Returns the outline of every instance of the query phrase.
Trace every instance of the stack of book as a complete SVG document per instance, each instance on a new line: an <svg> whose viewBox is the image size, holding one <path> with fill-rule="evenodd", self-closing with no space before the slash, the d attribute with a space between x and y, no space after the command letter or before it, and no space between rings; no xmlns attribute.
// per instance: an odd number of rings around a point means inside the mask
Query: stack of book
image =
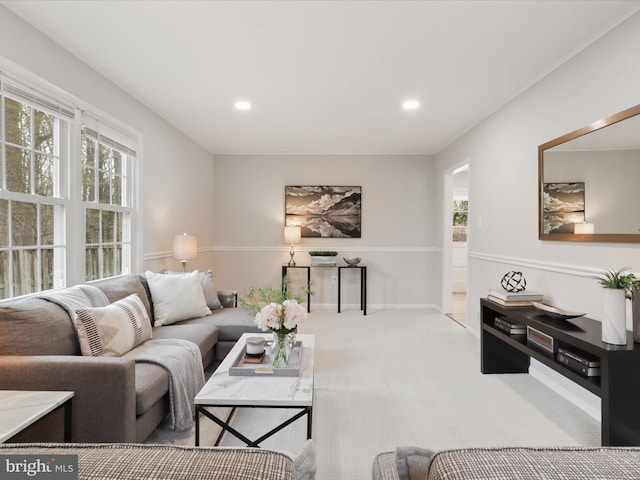
<svg viewBox="0 0 640 480"><path fill-rule="evenodd" d="M503 306L530 306L532 301L539 302L543 300L543 295L539 293L530 291L514 292L509 292L503 289L490 289L489 293L487 298L492 301Z"/></svg>
<svg viewBox="0 0 640 480"><path fill-rule="evenodd" d="M511 335L522 335L526 333L526 326L522 324L518 324L505 317L496 317L494 321L494 326L498 329L507 333Z"/></svg>
<svg viewBox="0 0 640 480"><path fill-rule="evenodd" d="M565 365L570 369L588 377L596 376L600 376L600 362L598 358L583 353L579 354L563 348L558 348L557 357L557 361Z"/></svg>

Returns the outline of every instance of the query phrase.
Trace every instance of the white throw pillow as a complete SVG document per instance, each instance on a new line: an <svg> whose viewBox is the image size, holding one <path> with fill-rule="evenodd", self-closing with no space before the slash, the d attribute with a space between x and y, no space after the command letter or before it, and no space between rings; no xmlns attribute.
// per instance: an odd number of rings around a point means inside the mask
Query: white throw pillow
<svg viewBox="0 0 640 480"><path fill-rule="evenodd" d="M212 310L223 308L217 293L214 283L212 270L210 269L205 272L200 272L200 279L207 306ZM165 273L171 275L181 275L185 273L181 272L175 272L163 270L163 271L157 273Z"/></svg>
<svg viewBox="0 0 640 480"><path fill-rule="evenodd" d="M199 270L188 273L176 275L166 275L149 271L145 273L151 294L154 310L155 326L169 325L179 321L205 316L212 313L207 305L200 279Z"/></svg>
<svg viewBox="0 0 640 480"><path fill-rule="evenodd" d="M132 294L105 307L77 309L75 318L81 351L84 356L104 356L115 357L120 356L147 340L152 339L152 327L145 306L137 294Z"/></svg>

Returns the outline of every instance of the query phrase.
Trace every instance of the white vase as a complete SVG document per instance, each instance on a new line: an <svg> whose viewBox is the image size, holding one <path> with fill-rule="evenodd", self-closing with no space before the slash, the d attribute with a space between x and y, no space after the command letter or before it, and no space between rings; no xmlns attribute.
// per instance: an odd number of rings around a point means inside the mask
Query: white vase
<svg viewBox="0 0 640 480"><path fill-rule="evenodd" d="M602 327L602 341L606 343L617 345L626 345L627 341L626 334L626 305L625 290L618 289L604 288L603 304Z"/></svg>

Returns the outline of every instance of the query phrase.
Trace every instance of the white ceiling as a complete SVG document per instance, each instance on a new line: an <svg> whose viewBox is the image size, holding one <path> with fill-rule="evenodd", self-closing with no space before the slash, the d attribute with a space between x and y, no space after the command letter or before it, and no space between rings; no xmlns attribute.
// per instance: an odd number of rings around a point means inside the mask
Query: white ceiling
<svg viewBox="0 0 640 480"><path fill-rule="evenodd" d="M103 1L18 0L0 2L214 153L435 153L640 8L640 2L608 0L388 1ZM403 111L400 103L410 96L422 102L418 111ZM233 103L240 99L250 100L254 108L243 113L234 109Z"/></svg>

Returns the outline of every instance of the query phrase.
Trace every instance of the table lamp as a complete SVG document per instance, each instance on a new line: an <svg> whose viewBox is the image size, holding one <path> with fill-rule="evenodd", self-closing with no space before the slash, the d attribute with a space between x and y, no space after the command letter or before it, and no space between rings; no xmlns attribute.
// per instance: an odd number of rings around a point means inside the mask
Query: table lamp
<svg viewBox="0 0 640 480"><path fill-rule="evenodd" d="M173 252L174 258L181 261L184 273L186 270L186 265L189 260L197 258L198 250L198 243L197 236L185 234L175 236L173 243Z"/></svg>
<svg viewBox="0 0 640 480"><path fill-rule="evenodd" d="M285 226L284 235L285 244L286 243L291 245L290 252L290 260L288 263L289 267L296 266L294 259L294 253L295 255L294 246L295 244L300 243L301 237L301 227L297 226Z"/></svg>

